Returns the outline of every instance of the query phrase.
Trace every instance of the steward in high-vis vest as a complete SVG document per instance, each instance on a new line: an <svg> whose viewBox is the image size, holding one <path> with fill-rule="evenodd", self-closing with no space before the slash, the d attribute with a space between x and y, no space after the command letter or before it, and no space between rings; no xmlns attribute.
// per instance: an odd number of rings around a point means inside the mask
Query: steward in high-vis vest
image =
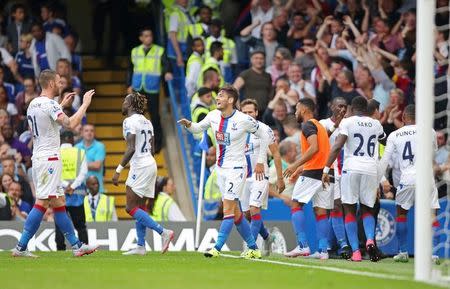
<svg viewBox="0 0 450 289"><path fill-rule="evenodd" d="M159 103L159 96L161 81L161 76L164 75L166 81L174 78L170 72L170 65L166 57L164 48L153 43L153 32L149 29L145 28L140 33L139 39L142 44L132 49L131 54L130 76L129 81L128 93L131 93L133 90L145 95L147 98L147 107L154 129L159 132L155 136L155 152L159 152L161 148L163 136L160 118Z"/></svg>
<svg viewBox="0 0 450 289"><path fill-rule="evenodd" d="M206 182L204 192L203 214L204 220L217 220L218 215L220 212L219 207L220 209L221 195L217 180L217 174L215 170L212 171Z"/></svg>
<svg viewBox="0 0 450 289"><path fill-rule="evenodd" d="M196 16L200 17L199 18L199 22L189 25L189 34L193 39L199 37L204 39L210 35L209 30L209 26L211 22L212 16L212 11L210 7L203 5L197 9Z"/></svg>
<svg viewBox="0 0 450 289"><path fill-rule="evenodd" d="M74 136L72 132L68 131L64 131L61 135L61 142L60 155L62 163L62 170L61 179L62 185L65 190L66 205L66 209L72 220L74 226L78 233L80 241L87 244L88 240L83 203L83 198L86 193L86 189L84 183L88 170L88 168L84 150L74 147ZM66 250L65 239L63 234L55 224L56 230L55 240L57 245L57 250Z"/></svg>
<svg viewBox="0 0 450 289"><path fill-rule="evenodd" d="M219 87L221 87L225 84L224 80L220 66L220 61L223 59L224 53L221 41L220 43L217 41L212 43L210 49L209 49L211 57L206 57L199 76L197 84L199 87L202 86L203 82L203 75L206 71L210 69L214 69L218 74L220 79Z"/></svg>
<svg viewBox="0 0 450 289"><path fill-rule="evenodd" d="M206 87L201 87L197 92L198 100L196 106L192 109L191 114L192 121L197 123L204 119L208 113L216 107L215 102L212 95L213 91L210 89ZM200 134L194 134L194 138L198 140L202 138L203 133L198 133Z"/></svg>
<svg viewBox="0 0 450 289"><path fill-rule="evenodd" d="M213 42L217 41L222 43L223 53L223 58L220 62L220 66L224 79L225 83L231 83L234 81L233 66L237 64L237 55L235 43L234 41L226 37L225 38L222 21L218 19L213 19L210 26L210 35L205 41L205 45L206 57L208 57L211 45Z"/></svg>
<svg viewBox="0 0 450 289"><path fill-rule="evenodd" d="M156 183L154 203L150 203L149 211L150 215L156 222L167 221L186 221L186 219L176 203L172 197L175 192L175 187L174 183L172 179L167 177L158 177Z"/></svg>
<svg viewBox="0 0 450 289"><path fill-rule="evenodd" d="M192 42L192 49L193 51L188 60L186 68L186 77L185 84L187 96L191 98L198 88L197 83L204 61L204 43L202 38L194 38Z"/></svg>
<svg viewBox="0 0 450 289"><path fill-rule="evenodd" d="M114 197L99 193L99 186L97 177L91 175L86 182L86 185L88 189L88 194L84 199L84 208L87 222L100 222L117 221L117 216L115 206L115 201Z"/></svg>
<svg viewBox="0 0 450 289"><path fill-rule="evenodd" d="M176 0L176 3L171 10L169 21L168 29L167 29L169 38L167 42L168 58L176 60L177 66L184 66L184 63L187 59L187 45L189 30L189 26L195 23L194 19L190 14L188 10L188 1L182 0Z"/></svg>

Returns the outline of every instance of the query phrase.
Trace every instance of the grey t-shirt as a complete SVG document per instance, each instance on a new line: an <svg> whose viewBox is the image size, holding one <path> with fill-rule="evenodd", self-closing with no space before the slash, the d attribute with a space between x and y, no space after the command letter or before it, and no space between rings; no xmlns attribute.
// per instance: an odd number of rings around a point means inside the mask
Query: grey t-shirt
<svg viewBox="0 0 450 289"><path fill-rule="evenodd" d="M245 83L242 89L243 99L252 98L256 100L258 104L260 112L265 110L269 102L273 96L273 90L271 76L264 71L261 73L256 72L251 68L242 72L239 76L243 79Z"/></svg>

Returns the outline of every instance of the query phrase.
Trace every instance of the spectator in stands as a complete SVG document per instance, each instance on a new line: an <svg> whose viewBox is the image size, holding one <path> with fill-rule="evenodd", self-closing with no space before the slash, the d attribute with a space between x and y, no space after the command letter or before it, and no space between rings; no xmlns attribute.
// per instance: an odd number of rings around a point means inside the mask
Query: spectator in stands
<svg viewBox="0 0 450 289"><path fill-rule="evenodd" d="M56 15L54 7L48 4L45 4L41 6L41 18L43 23L43 27L46 32L48 32L53 33L62 37L65 37L68 33L68 28L66 23L63 19L59 18L56 17Z"/></svg>
<svg viewBox="0 0 450 289"><path fill-rule="evenodd" d="M276 8L274 11L273 18L272 22L277 35L277 42L284 46L287 41L287 34L289 30L288 20L289 16L288 12L286 9L280 8Z"/></svg>
<svg viewBox="0 0 450 289"><path fill-rule="evenodd" d="M12 175L8 173L3 172L0 179L1 180L1 184L4 192L7 194L9 193L9 187L14 180L13 179Z"/></svg>
<svg viewBox="0 0 450 289"><path fill-rule="evenodd" d="M31 27L31 31L33 38L30 49L32 57L35 75L39 75L40 71L45 69L49 69L56 70L56 63L58 59L64 58L71 61L71 55L69 51L62 38L58 35L49 32L45 32L43 27L41 23L33 23Z"/></svg>
<svg viewBox="0 0 450 289"><path fill-rule="evenodd" d="M9 152L6 156L2 156L2 160L1 164L3 173L12 176L13 180L14 181L19 183L21 187L22 191L22 199L30 204L34 204L34 195L32 191L28 177L26 174L25 169L17 160L15 160L17 153Z"/></svg>
<svg viewBox="0 0 450 289"><path fill-rule="evenodd" d="M77 93L77 96L80 95L82 86L81 82L78 76L74 75L73 75L70 61L66 59L62 58L57 60L56 71L60 76L63 76L71 80L71 85L73 89L73 91ZM79 99L74 101L74 103L79 103L78 108L81 104Z"/></svg>
<svg viewBox="0 0 450 289"><path fill-rule="evenodd" d="M264 64L265 58L265 52L257 50L252 52L251 57L251 67L240 74L235 81L233 85L237 90L241 90L241 99L252 98L256 100L260 107L259 115L263 115L264 109L272 98L273 94L272 80L270 75L265 72L265 68Z"/></svg>
<svg viewBox="0 0 450 289"><path fill-rule="evenodd" d="M72 70L73 75L79 77L82 72L82 60L81 56L76 50L78 43L78 36L74 33L73 32L69 34L64 38L64 41L69 50L71 54L71 58Z"/></svg>
<svg viewBox="0 0 450 289"><path fill-rule="evenodd" d="M287 108L287 114L291 114L295 112L295 107L298 102L299 98L298 93L293 89L291 89L289 80L285 77L281 77L279 78L278 78L275 84L275 95L273 99L269 102L268 106L273 107L275 103L282 99L285 103Z"/></svg>
<svg viewBox="0 0 450 289"><path fill-rule="evenodd" d="M261 36L262 25L273 20L274 8L273 4L271 0L256 0L251 2L251 9L252 25L254 26L251 30L251 36L259 39Z"/></svg>
<svg viewBox="0 0 450 289"><path fill-rule="evenodd" d="M303 78L303 69L299 63L293 62L289 67L288 72L288 76L290 84L290 89L294 90L298 94L298 99L309 98L316 100L316 95L314 87L311 82Z"/></svg>
<svg viewBox="0 0 450 289"><path fill-rule="evenodd" d="M203 73L203 86L201 87L204 87L210 90L212 95L213 101L211 108L212 109L216 108L215 107L215 101L220 84L220 77L218 73L215 69L212 68L207 70ZM192 97L190 107L192 112L199 103L200 101L198 95L198 90Z"/></svg>
<svg viewBox="0 0 450 289"><path fill-rule="evenodd" d="M283 128L283 123L286 119L288 115L288 111L287 106L285 101L279 98L278 100L270 102L265 111L262 118L263 122L268 125L272 128L276 128L279 134L281 141L287 136Z"/></svg>
<svg viewBox="0 0 450 289"><path fill-rule="evenodd" d="M280 47L280 45L277 40L277 36L276 31L272 22L267 22L262 25L262 38L250 36L251 30L249 30L255 27L251 25L241 31L242 40L250 46L252 50L257 50L264 51L265 55L265 62L267 66L271 66L276 49Z"/></svg>
<svg viewBox="0 0 450 289"><path fill-rule="evenodd" d="M13 210L12 214L15 215L16 220L19 220L24 221L27 217L32 208L32 204L31 204L27 202L22 199L22 191L21 186L18 182L12 181L10 185L9 186L8 195L11 201L14 205L13 206Z"/></svg>
<svg viewBox="0 0 450 289"><path fill-rule="evenodd" d="M272 83L272 85L275 85L276 80L285 75L285 70L283 66L283 62L287 60L292 62L292 56L290 52L287 48L281 47L279 47L275 52L275 54L271 65L267 67L265 71L271 75Z"/></svg>
<svg viewBox="0 0 450 289"><path fill-rule="evenodd" d="M20 41L19 46L20 49L17 53L15 58L18 68L18 72L19 76L18 81L23 81L23 79L28 77L35 78L35 72L33 64L31 51L30 49L33 38L32 34L22 34L20 37Z"/></svg>
<svg viewBox="0 0 450 289"><path fill-rule="evenodd" d="M1 133L5 142L10 145L12 149L14 149L22 155L23 161L26 165L27 167L31 167L31 152L27 145L19 141L18 137L14 137L14 133L13 128L10 124L5 124L1 129ZM0 90L0 96L1 94L1 88Z"/></svg>
<svg viewBox="0 0 450 289"><path fill-rule="evenodd" d="M9 116L12 117L12 123L16 128L18 125L18 112L16 107L15 104L8 101L8 97L6 87L0 84L0 109L3 109L7 111Z"/></svg>
<svg viewBox="0 0 450 289"><path fill-rule="evenodd" d="M282 140L279 145L279 149L282 161L282 165L283 171L287 169L289 165L295 162L298 154L301 152L297 151L295 143L287 140ZM276 186L277 178L275 165L272 159L269 166L269 183L274 191L274 186ZM295 182L292 182L289 178L285 178L284 182L285 182L286 186L282 194L288 197L291 197Z"/></svg>
<svg viewBox="0 0 450 289"><path fill-rule="evenodd" d="M88 176L93 175L97 177L99 184L101 192L104 192L103 180L104 172L104 163L106 155L105 147L103 143L95 139L95 128L93 124L85 124L82 129L82 141L76 144L75 147L83 149L86 151L86 159L88 163Z"/></svg>
<svg viewBox="0 0 450 289"><path fill-rule="evenodd" d="M118 221L115 205L115 200L113 196L108 196L102 192L99 192L99 182L96 176L90 176L86 181L86 185L88 193L84 199L84 205L85 217L87 222L101 222Z"/></svg>
<svg viewBox="0 0 450 289"><path fill-rule="evenodd" d="M286 46L290 49L292 53L294 53L303 46L303 38L307 36L310 33L311 29L314 25L318 18L317 17L318 10L310 9L307 11L311 21L306 21L305 17L302 13L297 13L292 16L292 23L290 28L287 34L287 41Z"/></svg>
<svg viewBox="0 0 450 289"><path fill-rule="evenodd" d="M23 82L24 86L24 91L22 91L17 94L15 104L18 112L19 124L16 130L20 134L28 129L28 123L26 113L28 107L30 102L35 98L39 96L36 85L34 77L26 77Z"/></svg>
<svg viewBox="0 0 450 289"><path fill-rule="evenodd" d="M186 219L176 203L173 198L176 188L172 178L166 177L158 177L156 183L155 193L155 197L149 201L149 212L151 216L156 222L167 221L172 221L177 222L182 221L186 221Z"/></svg>
<svg viewBox="0 0 450 289"><path fill-rule="evenodd" d="M22 34L26 34L30 32L31 28L31 24L26 20L26 10L24 4L18 3L13 5L11 9L11 13L12 21L8 23L7 30L7 35L12 48L12 55L16 55L21 45L20 46L21 38L20 40Z"/></svg>
<svg viewBox="0 0 450 289"><path fill-rule="evenodd" d="M301 135L301 130L295 115L292 115L292 114L287 117L283 123L283 129L285 132L287 136L284 140L295 144L296 146L297 155L296 158L300 160L301 154L301 141L300 143Z"/></svg>
<svg viewBox="0 0 450 289"><path fill-rule="evenodd" d="M155 153L159 153L162 147L163 134L160 117L160 106L159 102L160 96L160 79L163 74L166 81L170 80L173 78L164 53L164 49L153 42L153 32L148 28L141 29L139 39L142 44L132 49L131 56L130 77L128 80L128 94L135 90L147 97L147 108L150 115L154 130L158 132L154 137L154 143Z"/></svg>
<svg viewBox="0 0 450 289"><path fill-rule="evenodd" d="M78 234L80 241L86 244L88 243L88 239L83 201L86 193L86 188L84 184L88 170L85 154L83 149L73 147L74 141L73 133L69 131L64 131L61 135L61 140L60 155L62 163L62 186L65 190L66 206L67 213L68 213ZM55 239L57 246L57 250L66 250L66 246L63 234L55 223Z"/></svg>

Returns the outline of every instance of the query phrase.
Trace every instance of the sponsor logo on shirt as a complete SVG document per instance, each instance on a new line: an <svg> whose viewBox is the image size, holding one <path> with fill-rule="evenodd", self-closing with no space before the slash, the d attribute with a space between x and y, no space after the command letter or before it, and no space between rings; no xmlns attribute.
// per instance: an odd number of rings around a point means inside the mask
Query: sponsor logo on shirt
<svg viewBox="0 0 450 289"><path fill-rule="evenodd" d="M222 145L226 145L226 146L230 145L230 134L226 132L221 132L217 131L216 134L216 139L218 144Z"/></svg>

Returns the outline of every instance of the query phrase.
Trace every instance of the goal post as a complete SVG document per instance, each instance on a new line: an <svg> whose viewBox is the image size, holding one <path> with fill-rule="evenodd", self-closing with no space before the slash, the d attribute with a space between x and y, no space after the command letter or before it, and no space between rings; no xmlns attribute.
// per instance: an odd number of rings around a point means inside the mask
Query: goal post
<svg viewBox="0 0 450 289"><path fill-rule="evenodd" d="M433 156L432 139L432 132L434 116L434 61L433 54L435 46L434 20L435 16L435 0L417 0L416 72L416 107L417 141L416 170L417 174L416 183L415 206L415 242L414 247L415 265L415 279L418 281L430 281L432 261L431 259L432 251L432 241L431 196L430 191L432 187L433 170L432 163Z"/></svg>

